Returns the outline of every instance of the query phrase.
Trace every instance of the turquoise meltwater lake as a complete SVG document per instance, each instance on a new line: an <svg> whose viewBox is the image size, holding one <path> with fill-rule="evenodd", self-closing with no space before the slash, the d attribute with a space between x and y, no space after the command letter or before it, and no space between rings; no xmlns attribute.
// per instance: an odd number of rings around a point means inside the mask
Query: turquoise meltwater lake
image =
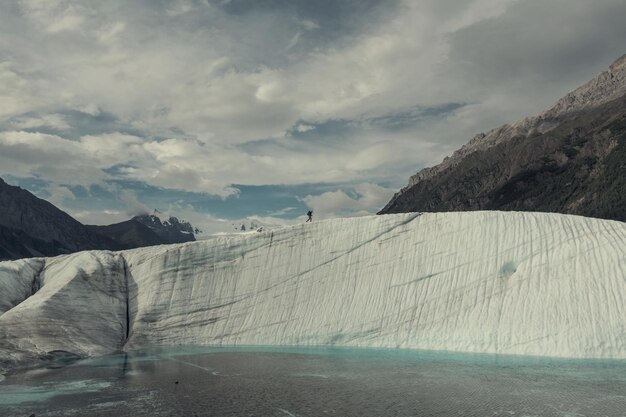
<svg viewBox="0 0 626 417"><path fill-rule="evenodd" d="M16 372L0 377L0 416L182 416L497 416L626 417L626 361L596 360L575 360L464 354L419 351L333 348L278 348L252 347L224 348L186 347L182 348L152 349L64 363L55 363L48 367Z"/></svg>

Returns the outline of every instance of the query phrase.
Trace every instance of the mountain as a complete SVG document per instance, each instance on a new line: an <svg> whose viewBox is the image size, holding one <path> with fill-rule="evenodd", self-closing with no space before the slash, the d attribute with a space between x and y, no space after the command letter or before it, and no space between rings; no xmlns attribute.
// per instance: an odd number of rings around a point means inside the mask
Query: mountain
<svg viewBox="0 0 626 417"><path fill-rule="evenodd" d="M18 257L51 256L83 250L102 249L116 250L121 248L117 243L104 236L99 235L89 230L76 220L50 203L35 196L29 192L19 187L9 185L0 178L0 259L14 259Z"/></svg>
<svg viewBox="0 0 626 417"><path fill-rule="evenodd" d="M69 253L70 251L58 242L54 241L49 242L31 237L22 230L0 226L0 261L5 260L9 260L39 256L51 256L64 253Z"/></svg>
<svg viewBox="0 0 626 417"><path fill-rule="evenodd" d="M395 195L379 214L422 211L509 210L555 212L626 221L626 154L626 54L597 77L564 97L548 110L536 116L523 119L476 136L466 145L438 165L424 169L409 179L408 185Z"/></svg>
<svg viewBox="0 0 626 417"><path fill-rule="evenodd" d="M156 245L164 243L158 235L148 227L137 221L134 218L126 221L110 225L86 225L87 228L100 235L106 236L120 244L123 249L128 249Z"/></svg>
<svg viewBox="0 0 626 417"><path fill-rule="evenodd" d="M0 368L29 363L56 355L87 356L150 346L185 345L321 345L386 347L570 357L626 358L624 331L626 296L624 255L626 223L558 214L518 212L466 212L452 213L403 214L327 220L258 233L233 235L175 245L142 248L121 252L91 251L53 258L39 258L0 263Z"/></svg>
<svg viewBox="0 0 626 417"><path fill-rule="evenodd" d="M113 240L126 249L164 244L182 243L190 241L195 241L194 229L190 223L184 221L180 221L175 217L171 217L163 222L158 216L145 214L134 217L127 221L115 224L104 226L89 225L88 228L94 232L107 237Z"/></svg>
<svg viewBox="0 0 626 417"><path fill-rule="evenodd" d="M164 244L179 243L195 240L194 229L190 223L171 217L164 221L153 215L141 215L124 222L106 226L89 226L84 225L50 203L19 187L9 185L0 178L0 261L31 257L53 256L87 250L117 250Z"/></svg>
<svg viewBox="0 0 626 417"><path fill-rule="evenodd" d="M193 226L189 223L172 216L167 219L162 221L158 216L145 214L132 218L136 221L151 229L164 243L182 243L196 240L195 239Z"/></svg>

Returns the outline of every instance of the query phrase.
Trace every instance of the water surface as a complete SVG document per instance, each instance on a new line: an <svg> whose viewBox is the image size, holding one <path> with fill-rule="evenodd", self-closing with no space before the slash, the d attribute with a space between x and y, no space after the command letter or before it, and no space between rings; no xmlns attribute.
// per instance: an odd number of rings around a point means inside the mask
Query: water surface
<svg viewBox="0 0 626 417"><path fill-rule="evenodd" d="M599 416L626 416L626 361L586 361L395 350L304 348L252 348L201 348L153 349L80 361L70 364L6 375L0 383L0 416L191 416L512 416L558 416L562 417Z"/></svg>

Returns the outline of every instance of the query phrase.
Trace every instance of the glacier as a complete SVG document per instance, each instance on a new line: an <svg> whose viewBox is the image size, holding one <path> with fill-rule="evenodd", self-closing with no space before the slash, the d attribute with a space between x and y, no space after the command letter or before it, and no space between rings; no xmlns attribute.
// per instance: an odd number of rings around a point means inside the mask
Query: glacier
<svg viewBox="0 0 626 417"><path fill-rule="evenodd" d="M90 251L51 258L38 258L0 263L0 369L66 354L82 357L150 346L177 345L319 345L440 350L581 358L626 358L626 223L559 214L487 211L483 212L414 213L325 220L278 229L118 252Z"/></svg>

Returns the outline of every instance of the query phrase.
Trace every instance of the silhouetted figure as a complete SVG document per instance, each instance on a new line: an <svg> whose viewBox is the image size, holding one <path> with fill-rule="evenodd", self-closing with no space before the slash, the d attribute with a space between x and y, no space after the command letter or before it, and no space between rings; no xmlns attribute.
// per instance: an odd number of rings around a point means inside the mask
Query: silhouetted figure
<svg viewBox="0 0 626 417"><path fill-rule="evenodd" d="M308 211L307 213L308 219L307 218L306 222L312 222L312 216L313 212L312 211Z"/></svg>

